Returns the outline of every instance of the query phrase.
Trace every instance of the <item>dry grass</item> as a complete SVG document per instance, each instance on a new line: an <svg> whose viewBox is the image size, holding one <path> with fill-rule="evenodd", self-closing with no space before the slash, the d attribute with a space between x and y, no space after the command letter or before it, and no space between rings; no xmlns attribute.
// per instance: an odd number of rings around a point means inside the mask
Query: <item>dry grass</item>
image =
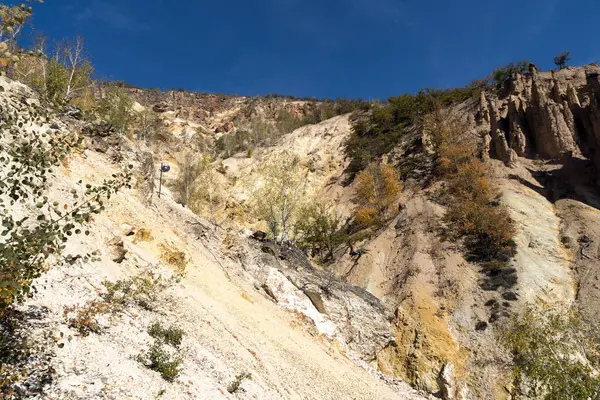
<svg viewBox="0 0 600 400"><path fill-rule="evenodd" d="M185 272L188 262L186 254L172 245L161 244L161 253L160 257L163 262L174 268L177 273L181 275Z"/></svg>
<svg viewBox="0 0 600 400"><path fill-rule="evenodd" d="M148 242L153 240L153 237L151 233L148 229L142 228L135 233L135 235L133 241L135 243L144 242Z"/></svg>

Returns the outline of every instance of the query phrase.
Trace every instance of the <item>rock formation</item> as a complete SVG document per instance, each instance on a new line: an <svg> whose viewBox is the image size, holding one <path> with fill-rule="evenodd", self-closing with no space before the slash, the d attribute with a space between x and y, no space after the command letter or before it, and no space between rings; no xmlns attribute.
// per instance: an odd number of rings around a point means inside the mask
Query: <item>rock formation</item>
<svg viewBox="0 0 600 400"><path fill-rule="evenodd" d="M501 160L508 165L514 165L516 156L534 158L538 157L547 160L564 158L576 154L582 154L596 161L599 166L600 138L600 112L598 107L600 99L600 68L596 63L580 68L567 68L559 71L541 72L535 71L529 76L516 75L505 94L482 94L478 116L478 124L489 125L489 133L492 139L489 151L493 157Z"/></svg>

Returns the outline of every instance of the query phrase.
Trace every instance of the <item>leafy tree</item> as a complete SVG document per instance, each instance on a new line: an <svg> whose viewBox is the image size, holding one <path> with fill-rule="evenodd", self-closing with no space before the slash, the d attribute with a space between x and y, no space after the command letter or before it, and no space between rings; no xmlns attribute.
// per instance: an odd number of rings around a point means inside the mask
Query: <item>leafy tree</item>
<svg viewBox="0 0 600 400"><path fill-rule="evenodd" d="M74 42L66 41L61 44L59 49L62 60L61 64L66 68L68 75L64 97L64 101L68 102L74 95L90 85L91 81L90 76L93 71L92 66L86 58L84 48L83 38L78 36Z"/></svg>
<svg viewBox="0 0 600 400"><path fill-rule="evenodd" d="M220 204L222 200L219 194L219 183L216 172L213 168L211 163L213 161L210 156L206 155L205 154L197 164L198 172L198 177L193 188L191 199L191 207L193 211L199 213L205 204L208 208L208 212L212 223L217 225L216 214L216 209Z"/></svg>
<svg viewBox="0 0 600 400"><path fill-rule="evenodd" d="M138 153L140 150L140 144L143 142L146 146L149 141L153 138L154 134L161 128L162 122L154 111L150 110L145 110L135 115L136 133L136 140Z"/></svg>
<svg viewBox="0 0 600 400"><path fill-rule="evenodd" d="M180 171L178 178L175 181L173 185L175 192L179 200L184 207L188 207L192 198L195 184L199 177L203 167L196 161L192 152L186 152L184 155L182 160L179 165Z"/></svg>
<svg viewBox="0 0 600 400"><path fill-rule="evenodd" d="M298 156L284 152L275 157L269 159L262 163L259 168L263 180L252 194L252 203L257 217L265 221L268 225L271 236L279 243L289 240L293 241L297 240L298 228L296 224L299 209L305 197L306 187L306 176L301 173Z"/></svg>
<svg viewBox="0 0 600 400"><path fill-rule="evenodd" d="M494 70L492 74L493 79L498 87L502 86L504 84L509 80L517 73L524 74L529 69L530 61L527 59L520 61L516 63L512 62L509 63L505 66L500 67Z"/></svg>
<svg viewBox="0 0 600 400"><path fill-rule="evenodd" d="M35 2L44 2L41 0L30 0L25 3L13 6L3 5L5 4L0 5L0 41L9 41L12 45L22 31L23 28L31 18L32 14L32 7L29 5Z"/></svg>
<svg viewBox="0 0 600 400"><path fill-rule="evenodd" d="M365 227L382 223L386 220L390 207L394 202L402 189L402 185L399 179L397 170L389 165L372 163L367 166L368 167L356 176L356 201L359 205L355 212L355 219L358 224Z"/></svg>
<svg viewBox="0 0 600 400"><path fill-rule="evenodd" d="M136 117L133 110L133 101L129 95L122 89L113 85L109 85L106 89L104 96L100 104L100 112L104 115L108 122L116 128L121 134L125 133L134 121Z"/></svg>
<svg viewBox="0 0 600 400"><path fill-rule="evenodd" d="M584 321L574 308L564 312L557 312L547 307L539 309L529 308L523 317L516 319L506 332L505 341L513 355L515 365L514 370L515 384L525 398L542 398L550 400L573 399L596 399L600 397L600 376L598 372L600 365L600 331L597 325Z"/></svg>
<svg viewBox="0 0 600 400"><path fill-rule="evenodd" d="M129 185L130 172L118 175L96 187L88 185L80 191L72 190L73 204L62 204L45 196L44 192L53 169L79 143L78 139L64 133L42 134L18 128L24 124L22 117L8 113L3 116L1 127L4 137L10 139L0 144L0 163L4 166L0 171L0 219L2 228L0 246L0 316L4 313L11 304L22 299L30 293L32 282L49 268L49 260L51 256L59 262L75 263L79 260L88 260L93 255L61 255L69 236L82 233L82 225L90 221L90 215L99 213L105 208L104 201L121 188ZM32 210L21 214L15 210Z"/></svg>
<svg viewBox="0 0 600 400"><path fill-rule="evenodd" d="M324 263L333 259L333 252L337 247L346 242L348 235L343 229L347 224L347 220L336 210L334 205L321 202L316 199L300 208L298 220L298 229L302 234L301 245L309 249L313 256L319 256Z"/></svg>
<svg viewBox="0 0 600 400"><path fill-rule="evenodd" d="M555 57L554 58L554 62L555 64L559 69L563 69L567 67L567 63L571 60L570 54L572 54L569 52L561 52Z"/></svg>

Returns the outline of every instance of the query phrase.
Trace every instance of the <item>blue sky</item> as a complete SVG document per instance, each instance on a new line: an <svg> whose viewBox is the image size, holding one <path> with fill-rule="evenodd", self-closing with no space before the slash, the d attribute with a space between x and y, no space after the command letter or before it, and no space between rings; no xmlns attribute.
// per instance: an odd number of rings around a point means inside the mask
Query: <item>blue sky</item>
<svg viewBox="0 0 600 400"><path fill-rule="evenodd" d="M144 87L174 88L245 95L276 93L299 96L369 98L384 98L426 87L445 88L463 86L472 80L486 75L496 66L528 57L541 68L552 68L552 58L560 51L571 50L574 65L600 61L600 44L597 21L600 14L600 0L508 0L491 2L479 0L244 0L46 0L45 4L35 5L34 27L54 39L83 35L89 55L98 74L105 78L123 80Z"/></svg>

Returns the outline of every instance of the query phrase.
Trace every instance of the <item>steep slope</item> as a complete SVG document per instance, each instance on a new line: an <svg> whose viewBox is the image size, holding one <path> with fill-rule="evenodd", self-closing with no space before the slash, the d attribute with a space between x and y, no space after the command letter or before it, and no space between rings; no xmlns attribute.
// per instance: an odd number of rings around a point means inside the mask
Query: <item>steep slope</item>
<svg viewBox="0 0 600 400"><path fill-rule="evenodd" d="M356 186L348 181L344 146L352 132L355 115L342 115L314 124L277 131L249 151L219 149L218 144L247 131L277 126L281 112L300 118L314 110L316 102L281 99L222 97L181 92L130 91L139 103L135 108L156 110L161 120L161 132L153 142L140 146L112 132L69 119L70 129L86 132L87 151L73 158L54 182L51 196L62 199L80 179L97 183L117 170L117 163L133 163L138 173L138 188L117 195L106 213L96 218L90 237L69 242L71 250L101 249L104 261L72 267L58 266L49 272L38 295L21 309L33 318L30 327L41 344L48 326L61 347L48 350L56 355L48 369L55 368L54 381L44 389L60 398L127 397L147 398L162 393L169 398L421 398L398 378L419 389L448 398L510 398L512 390L512 357L501 343L507 323L531 305L544 304L559 311L574 304L588 319L599 322L600 200L597 184L598 172L599 66L589 66L514 76L501 88L483 92L479 100L471 99L443 110L464 120L486 163L490 180L501 194L498 200L508 211L516 226L516 254L505 266L491 270L469 259L462 244L444 235L446 208L438 195L444 183L431 178L432 166L430 140L417 126L407 130L391 153L381 159L410 170L392 219L353 244L362 252L350 254L347 244L339 245L330 264L317 265L291 245L280 246L251 233L267 228L251 211L251 193L265 180L262 164L285 157L297 157L307 187L301 200L335 204L341 215L352 216ZM102 333L83 337L65 320L64 307L104 298L108 288L101 283L149 274L169 281L149 309L133 302L128 309L98 316ZM185 153L198 158L211 153L221 203L216 216L220 227L213 226L175 202L181 200L170 190L181 175ZM149 347L148 327L157 320L184 328L182 376L170 385L133 358ZM164 177L162 198L154 197L157 177L147 171L157 170L163 160L173 167ZM4 99L16 105L18 84L5 81ZM253 378L242 378L242 390L228 393L228 386L247 371Z"/></svg>
<svg viewBox="0 0 600 400"><path fill-rule="evenodd" d="M438 233L446 209L436 201L437 187L424 188L409 183L400 200L401 212L382 229L358 245L365 251L358 259L340 249L332 268L342 281L361 287L378 297L394 315L394 326L397 346L386 347L377 355L378 368L387 374L399 376L432 393L441 390L439 375L451 362L456 379L473 394L481 397L506 398L510 390L510 355L499 345L506 323L530 304L548 303L559 309L575 303L589 317L596 319L593 311L599 296L595 285L598 235L593 223L598 217L598 198L595 163L597 142L595 131L598 65L514 76L503 88L483 93L479 102L471 100L452 106L449 110L466 122L488 161L494 183L502 194L500 201L506 206L517 227L516 254L507 267L500 270L486 270L466 260L461 245L443 239ZM308 126L284 135L270 147L256 149L251 158L241 154L222 161L226 168L223 190L242 208L252 184L262 180L257 165L282 151L299 156L311 188L318 198L335 201L346 214L353 209L354 188L344 184L348 160L344 160L341 147L352 129L343 116L313 126ZM410 144L409 139L392 152L392 161L403 163L402 157L412 158L416 155L401 147ZM429 168L421 157L407 162L421 174ZM238 222L254 228L252 217Z"/></svg>
<svg viewBox="0 0 600 400"><path fill-rule="evenodd" d="M24 368L30 368L30 375L24 384L15 386L17 397L38 392L50 398L193 398L317 398L328 399L351 398L364 399L423 398L401 382L382 378L366 363L371 360L360 345L362 337L350 337L338 320L351 321L343 305L362 308L365 315L358 328L374 333L377 322L385 329L388 320L368 321L378 314L376 302L358 290L353 293L334 289L324 302L327 309L332 308L326 326L333 328L322 337L310 321L319 314L308 297L284 276L288 261L266 258L258 245L233 231L227 232L211 226L165 196L149 205L143 196L134 189L122 192L112 199L106 211L94 219L88 236L74 237L67 245L67 252L101 251L102 261L72 265L55 265L37 282L38 293L19 308L26 335L46 352L31 355ZM106 301L107 280L114 282L141 276L150 278L151 295L143 303L135 301L116 312L100 312L90 317L99 325L97 331L85 337L69 321L65 307L81 308L88 301ZM89 137L87 150L70 158L53 180L48 196L59 201L66 201L80 180L95 184L119 170L119 166L106 155L94 151L94 141ZM171 384L135 360L152 342L146 330L156 320L165 326L173 324L183 329L184 337L179 353L182 360L180 376ZM2 97L18 114L27 103L20 100L24 91L26 98L34 98L33 94L17 83L2 79ZM180 263L171 260L166 249L183 255L185 272ZM121 156L125 159L135 156L126 149L134 147L121 140ZM251 374L242 380L240 389L231 385L244 373ZM233 246L243 248L244 260L231 250ZM78 129L79 122L70 121L70 129ZM255 276L269 275L262 284ZM340 307L339 318L333 310ZM282 311L281 306L295 312Z"/></svg>

